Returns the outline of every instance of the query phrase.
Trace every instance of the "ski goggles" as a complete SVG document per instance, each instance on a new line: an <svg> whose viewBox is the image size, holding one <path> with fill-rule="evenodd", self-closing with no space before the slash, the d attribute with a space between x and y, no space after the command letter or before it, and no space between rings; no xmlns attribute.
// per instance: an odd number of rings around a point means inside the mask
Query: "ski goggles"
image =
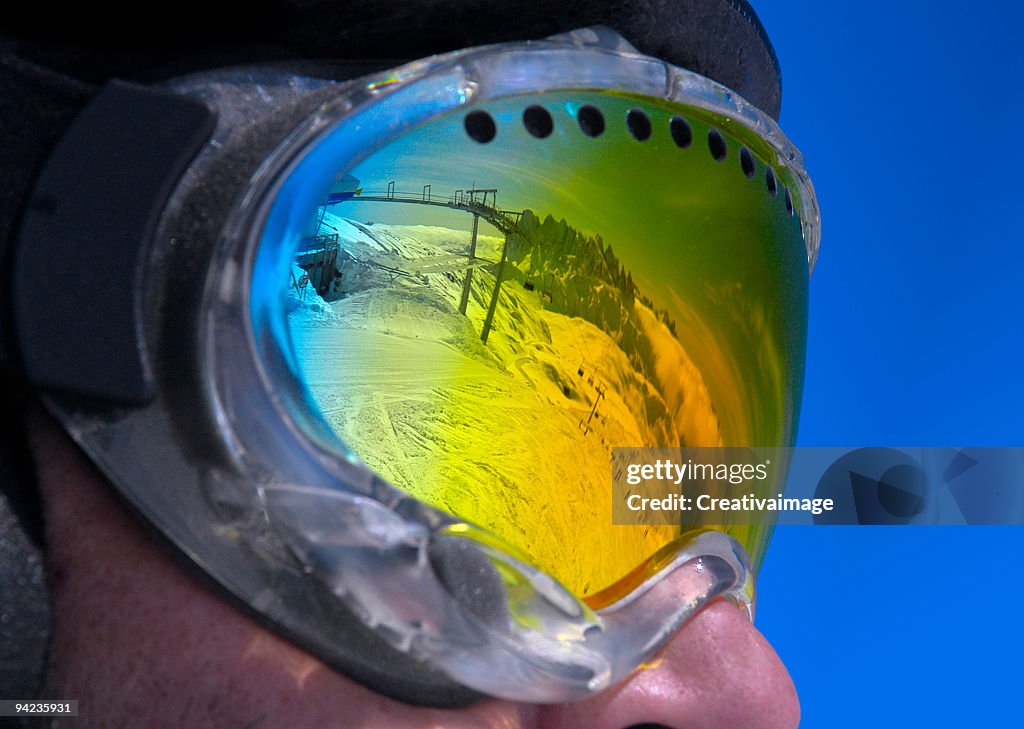
<svg viewBox="0 0 1024 729"><path fill-rule="evenodd" d="M62 140L41 177L21 228L14 307L26 370L48 393L47 404L135 510L251 613L329 664L375 690L413 703L457 706L487 695L532 702L570 701L604 689L643 665L704 603L725 596L753 614L753 576L773 527L768 521L689 533L683 525L614 526L611 515L611 451L620 447L793 445L802 388L809 279L819 239L818 208L800 156L771 119L714 81L635 52L615 35L587 30L542 41L469 49L343 83L274 68L212 71L151 88L112 84L93 100ZM770 480L756 490L770 496L783 484ZM55 346L54 331L69 332L67 346Z"/></svg>

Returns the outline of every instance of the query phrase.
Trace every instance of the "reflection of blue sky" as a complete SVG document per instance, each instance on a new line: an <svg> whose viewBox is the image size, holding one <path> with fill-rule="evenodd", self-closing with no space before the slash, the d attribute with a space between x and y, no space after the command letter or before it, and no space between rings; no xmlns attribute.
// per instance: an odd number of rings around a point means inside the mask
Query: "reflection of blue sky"
<svg viewBox="0 0 1024 729"><path fill-rule="evenodd" d="M463 127L463 115L459 112L404 135L359 163L351 172L358 180L364 196L385 196L392 181L396 197L421 196L428 184L432 200L446 200L457 191L497 189L497 207L515 212L530 209L542 219L548 215L565 220L575 229L611 245L640 288L663 307L680 298L657 250L660 243L679 233L668 218L672 213L707 207L707 194L689 188L672 190L660 185L660 193L652 196L644 183L645 174L665 165L651 163L672 160L653 142L641 146L620 129L616 135L610 119L608 132L596 140L583 135L574 119L581 101L559 101L557 93L487 104L499 130L494 140L484 145L469 139ZM469 233L474 216L462 211L413 203L362 201L357 197L331 208L332 213L361 221L385 224L442 226ZM552 136L541 141L527 134L520 117L525 106L539 102L552 113L556 123ZM636 103L595 95L590 101L607 109L614 102L625 108ZM481 233L496 235L498 231L481 219Z"/></svg>
<svg viewBox="0 0 1024 729"><path fill-rule="evenodd" d="M390 181L395 181L395 191L420 194L424 185L431 185L431 196L444 199L459 190L496 188L498 207L510 210L533 209L540 214L560 212L559 217L571 217L577 227L594 229L594 223L587 224L593 210L584 203L588 196L571 191L569 183L574 171L560 156L550 154L523 131L516 113L511 109L495 115L499 130L497 138L486 146L469 140L462 128L462 116L457 115L402 137L370 157L355 168L354 174L359 178L365 194L384 194ZM388 223L440 225L468 229L472 219L468 216L425 206L398 205L393 203L360 203L357 198L343 207L357 217L368 217ZM591 156L583 149L574 149L576 160L580 162ZM533 155L523 155L531 147L538 152Z"/></svg>
<svg viewBox="0 0 1024 729"><path fill-rule="evenodd" d="M647 210L636 216L636 206L622 199L630 197L642 181L641 174L629 164L607 165L609 158L628 159L636 143L626 136L609 133L596 140L582 136L573 118L559 111L559 104L545 103L556 117L555 133L547 140L536 140L523 129L520 116L524 103L516 100L489 107L498 125L498 136L486 146L470 140L463 130L461 114L410 133L370 157L353 170L367 193L386 190L388 182L394 180L398 191L420 193L424 185L431 184L433 196L446 197L458 190L473 188L498 188L498 207L513 210L532 209L542 217L548 214L568 220L573 227L589 234L598 234L614 244L643 234L643 228L652 221ZM451 224L452 218L443 218L426 208L400 208L385 214L379 202L372 207L374 219L398 223ZM359 217L370 207L354 201L350 205ZM578 104L572 104L570 110L574 113Z"/></svg>

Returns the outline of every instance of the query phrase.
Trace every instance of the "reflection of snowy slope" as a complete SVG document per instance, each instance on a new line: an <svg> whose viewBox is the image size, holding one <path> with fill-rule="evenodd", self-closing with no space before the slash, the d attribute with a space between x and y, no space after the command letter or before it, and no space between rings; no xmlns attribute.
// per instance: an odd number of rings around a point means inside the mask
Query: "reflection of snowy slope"
<svg viewBox="0 0 1024 729"><path fill-rule="evenodd" d="M320 233L338 233L341 250L341 267L344 272L343 287L353 291L364 290L378 285L377 277L370 275L374 266L401 268L406 262L448 254L450 250L462 245L457 241L461 232L427 226L403 226L367 225L327 213L321 225ZM293 322L320 323L335 321L335 312L346 312L350 306L333 307L321 299L310 286L304 290L292 285L288 290L287 310ZM297 281L304 271L293 265L292 282ZM431 242L427 242L403 229L409 229Z"/></svg>
<svg viewBox="0 0 1024 729"><path fill-rule="evenodd" d="M628 376L644 381L644 387L635 387L631 382L620 382L619 392L645 396L630 403L634 413L646 420L653 438L646 441L663 445L721 445L720 425L702 376L677 337L676 325L665 308L659 308L636 287L631 274L619 260L613 249L598 236L589 236L548 215L543 220L527 209L518 224L522 235L508 255L513 269L508 276L541 292L547 310L587 321L609 336L629 359Z"/></svg>
<svg viewBox="0 0 1024 729"><path fill-rule="evenodd" d="M360 254L386 253L409 259L413 259L456 252L465 253L468 249L470 234L466 231L454 230L446 227L419 225L366 224L327 212L321 225L321 233L338 233L343 246L358 259ZM498 237L481 233L478 237L478 247L490 251L500 247L501 241Z"/></svg>
<svg viewBox="0 0 1024 729"><path fill-rule="evenodd" d="M291 317L292 335L307 382L326 420L351 449L388 480L429 503L479 523L505 539L539 555L558 555L556 560L540 564L557 576L582 575L569 586L586 593L606 587L619 567L595 565L589 554L603 544L615 544L619 562L637 564L671 536L671 527L651 527L647 547L640 539L622 539L612 523L609 482L612 446L680 442L668 415L674 408L618 341L593 322L548 308L542 294L513 279L502 284L487 346L479 338L495 285L496 265L475 268L466 315L458 312L466 270L407 275L394 272L410 261L465 250L466 232L419 226L368 225L332 216L327 222L337 232L351 269L347 296L330 304L335 316L329 328L315 326L306 316ZM592 536L574 543L542 544L572 531ZM538 502L543 504L545 533L537 534Z"/></svg>

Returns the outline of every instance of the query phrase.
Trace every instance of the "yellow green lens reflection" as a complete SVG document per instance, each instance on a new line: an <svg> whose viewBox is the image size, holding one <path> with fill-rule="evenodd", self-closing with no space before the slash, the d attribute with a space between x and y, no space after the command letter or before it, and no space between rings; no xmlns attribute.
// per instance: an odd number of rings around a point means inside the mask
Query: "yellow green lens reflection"
<svg viewBox="0 0 1024 729"><path fill-rule="evenodd" d="M755 137L708 113L649 99L604 93L550 92L504 99L478 107L493 119L497 135L484 144L467 135L464 112L446 115L393 141L351 170L341 170L328 205L310 213L310 234L300 247L289 289L291 342L313 400L327 423L350 449L390 482L423 501L494 532L582 597L610 587L681 534L678 526L613 526L611 512L611 449L642 446L792 445L802 383L807 301L807 265L798 216L790 216L782 194L788 173ZM726 527L759 560L771 525ZM542 106L554 123L549 136L534 136L523 122L524 109ZM600 136L587 136L577 121L578 110L588 105L599 110L606 125ZM626 117L637 108L652 122L649 139L633 138ZM671 119L682 115L692 130L693 145L680 148L670 132ZM727 145L725 160L716 161L707 144L710 128L720 129ZM741 144L753 151L756 171L750 179L740 161ZM765 182L768 163L780 182L774 196Z"/></svg>

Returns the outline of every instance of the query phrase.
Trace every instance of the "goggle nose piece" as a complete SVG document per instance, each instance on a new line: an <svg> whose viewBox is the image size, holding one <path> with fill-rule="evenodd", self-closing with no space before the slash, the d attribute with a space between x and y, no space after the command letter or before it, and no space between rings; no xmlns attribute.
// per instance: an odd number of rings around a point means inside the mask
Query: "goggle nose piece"
<svg viewBox="0 0 1024 729"><path fill-rule="evenodd" d="M348 494L321 489L287 486L267 489L264 498L270 523L311 575L396 648L428 661L459 683L486 694L512 700L560 702L584 698L620 680L654 655L693 615L710 602L722 596L753 613L754 591L750 562L741 544L723 532L707 531L686 534L665 547L616 586L581 601L557 581L522 559L487 531L465 523L452 523L433 529L413 529L382 504ZM618 590L624 594L596 609L593 605Z"/></svg>

